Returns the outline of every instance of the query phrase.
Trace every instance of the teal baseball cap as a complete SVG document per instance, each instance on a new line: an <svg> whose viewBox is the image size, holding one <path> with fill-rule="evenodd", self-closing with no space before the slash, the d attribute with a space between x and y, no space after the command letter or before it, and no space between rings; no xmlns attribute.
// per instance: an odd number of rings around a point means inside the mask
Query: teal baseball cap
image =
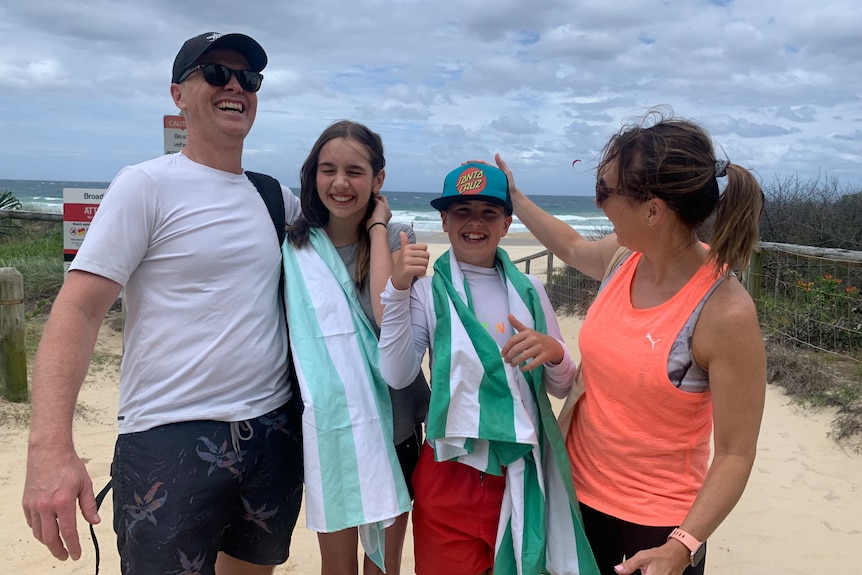
<svg viewBox="0 0 862 575"><path fill-rule="evenodd" d="M431 201L431 206L440 211L445 211L451 204L464 201L473 200L486 201L503 207L507 216L511 216L513 212L513 207L508 188L508 180L506 174L499 169L490 165L475 162L471 162L463 165L450 172L445 178L441 196Z"/></svg>

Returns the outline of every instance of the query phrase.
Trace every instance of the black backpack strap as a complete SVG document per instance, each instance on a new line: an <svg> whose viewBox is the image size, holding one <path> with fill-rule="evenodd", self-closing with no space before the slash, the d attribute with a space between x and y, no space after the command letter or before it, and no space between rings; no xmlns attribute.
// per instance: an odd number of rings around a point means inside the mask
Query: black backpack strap
<svg viewBox="0 0 862 575"><path fill-rule="evenodd" d="M261 173L246 171L246 175L255 186L267 207L278 235L279 248L280 250L286 236L286 218L284 202L280 184L275 178ZM300 415L303 408L298 384L292 362L290 353L288 353L288 375L292 391L292 395L288 405L290 409ZM287 317L284 295L285 280L284 275L284 268L282 263L278 289L280 300L284 309L284 317Z"/></svg>
<svg viewBox="0 0 862 575"><path fill-rule="evenodd" d="M269 212L278 237L279 245L279 249L283 242L286 234L285 229L285 211L284 200L280 183L274 178L265 174L254 172L246 171L245 174L257 189Z"/></svg>
<svg viewBox="0 0 862 575"><path fill-rule="evenodd" d="M278 246L279 252L286 236L286 218L284 200L281 189L280 183L274 178L265 174L255 172L245 171L246 175L256 188L264 202L270 215L278 237ZM279 295L284 307L284 269L283 264L280 264L281 272L279 284Z"/></svg>

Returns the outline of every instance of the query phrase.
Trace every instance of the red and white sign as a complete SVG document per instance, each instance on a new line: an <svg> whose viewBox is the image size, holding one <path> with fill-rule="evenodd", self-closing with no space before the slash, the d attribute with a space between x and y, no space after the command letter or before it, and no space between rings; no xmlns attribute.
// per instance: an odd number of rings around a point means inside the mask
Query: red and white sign
<svg viewBox="0 0 862 575"><path fill-rule="evenodd" d="M85 237L93 218L106 190L102 189L64 188L63 193L64 271L68 271L69 264L77 253Z"/></svg>
<svg viewBox="0 0 862 575"><path fill-rule="evenodd" d="M177 153L185 147L187 135L186 120L184 116L180 115L164 115L164 146L165 154Z"/></svg>

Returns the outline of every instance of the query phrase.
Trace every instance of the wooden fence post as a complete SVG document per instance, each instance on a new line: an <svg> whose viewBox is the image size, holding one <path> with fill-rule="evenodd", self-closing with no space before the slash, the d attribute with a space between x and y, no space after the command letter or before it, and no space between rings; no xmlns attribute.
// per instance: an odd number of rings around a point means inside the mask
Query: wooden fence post
<svg viewBox="0 0 862 575"><path fill-rule="evenodd" d="M23 277L16 269L10 267L0 268L0 396L10 401L21 402L27 401L29 397L27 378L26 357L24 332Z"/></svg>
<svg viewBox="0 0 862 575"><path fill-rule="evenodd" d="M761 247L755 247L751 255L748 267L743 273L743 284L755 302L761 298L762 281L763 273L762 267L763 263L763 255Z"/></svg>

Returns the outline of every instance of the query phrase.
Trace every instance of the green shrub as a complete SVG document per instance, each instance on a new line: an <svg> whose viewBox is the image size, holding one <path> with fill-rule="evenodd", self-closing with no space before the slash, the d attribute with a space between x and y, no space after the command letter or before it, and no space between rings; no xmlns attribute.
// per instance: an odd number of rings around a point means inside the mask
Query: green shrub
<svg viewBox="0 0 862 575"><path fill-rule="evenodd" d="M554 270L552 277L552 281L545 286L550 302L557 313L564 315L575 315L584 316L586 312L596 295L600 282L581 273L569 266Z"/></svg>
<svg viewBox="0 0 862 575"><path fill-rule="evenodd" d="M762 241L785 243L801 245L862 250L862 190L846 187L840 187L837 180L802 180L791 175L764 188L766 202L760 227Z"/></svg>
<svg viewBox="0 0 862 575"><path fill-rule="evenodd" d="M47 313L63 282L63 252L62 225L57 222L40 222L16 221L16 225L8 230L5 235L0 235L0 267L13 267L21 273L24 279L24 293L25 307L28 318Z"/></svg>
<svg viewBox="0 0 862 575"><path fill-rule="evenodd" d="M858 272L854 269L847 270L848 281L821 269L815 273L814 269L773 266L772 273L780 276L769 281L773 285L757 303L762 326L765 332L780 334L795 346L807 346L838 353L845 353L862 358L862 339L859 334L862 329L862 299L858 285Z"/></svg>

